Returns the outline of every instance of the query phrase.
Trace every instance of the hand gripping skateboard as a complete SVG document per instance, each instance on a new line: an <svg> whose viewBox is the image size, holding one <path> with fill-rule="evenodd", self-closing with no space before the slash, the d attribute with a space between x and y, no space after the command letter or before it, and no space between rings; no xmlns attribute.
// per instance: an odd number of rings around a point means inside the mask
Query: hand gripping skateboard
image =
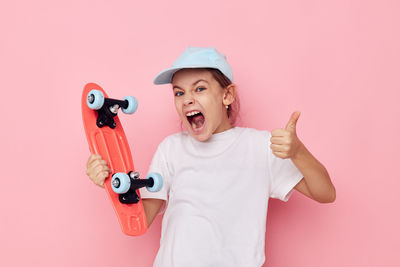
<svg viewBox="0 0 400 267"><path fill-rule="evenodd" d="M123 129L117 114L120 107L124 113L131 114L135 112L137 108L137 102L135 98L131 96L127 96L122 100L110 99L100 86L94 83L89 83L84 88L82 95L82 114L85 131L91 153L101 155L104 160L106 160L111 170L111 174L105 181L105 188L114 208L123 232L128 235L135 236L143 234L147 231L147 223L142 201L138 189L146 186L149 191L154 192L159 191L162 186L162 177L156 173L151 173L147 175L146 179L139 179L139 172L135 172L131 152Z"/></svg>

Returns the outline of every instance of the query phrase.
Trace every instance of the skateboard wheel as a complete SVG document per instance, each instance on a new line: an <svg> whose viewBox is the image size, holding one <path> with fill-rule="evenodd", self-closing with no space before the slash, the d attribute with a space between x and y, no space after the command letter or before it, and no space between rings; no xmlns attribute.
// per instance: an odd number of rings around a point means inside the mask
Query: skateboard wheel
<svg viewBox="0 0 400 267"><path fill-rule="evenodd" d="M119 172L121 173L116 173L112 176L111 185L113 191L118 194L122 194L126 193L130 189L131 183L130 177L125 173L123 173Z"/></svg>
<svg viewBox="0 0 400 267"><path fill-rule="evenodd" d="M131 96L127 96L122 100L127 100L128 102L128 106L125 110L125 108L122 108L122 111L127 114L132 114L136 112L138 106L138 102L136 98Z"/></svg>
<svg viewBox="0 0 400 267"><path fill-rule="evenodd" d="M89 92L87 96L87 104L89 108L96 110L100 109L103 106L104 102L104 95L100 90L96 90L94 89Z"/></svg>
<svg viewBox="0 0 400 267"><path fill-rule="evenodd" d="M148 191L152 192L156 192L160 191L163 185L163 183L162 176L160 174L156 173L149 173L146 177L146 179L153 179L154 183L152 187L148 186L146 187Z"/></svg>

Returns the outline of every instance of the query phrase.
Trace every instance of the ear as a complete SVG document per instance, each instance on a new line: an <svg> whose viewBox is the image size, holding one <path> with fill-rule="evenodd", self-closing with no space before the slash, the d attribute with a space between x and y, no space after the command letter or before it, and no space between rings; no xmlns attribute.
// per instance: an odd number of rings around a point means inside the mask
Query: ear
<svg viewBox="0 0 400 267"><path fill-rule="evenodd" d="M224 89L223 101L223 105L226 106L227 106L233 103L235 99L236 95L236 86L235 84L231 84Z"/></svg>

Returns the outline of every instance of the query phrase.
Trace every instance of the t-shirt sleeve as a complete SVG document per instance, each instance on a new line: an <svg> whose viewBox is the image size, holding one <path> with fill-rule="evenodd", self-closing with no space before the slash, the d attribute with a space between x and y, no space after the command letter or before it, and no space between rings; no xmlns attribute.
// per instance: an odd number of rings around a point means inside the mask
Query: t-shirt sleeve
<svg viewBox="0 0 400 267"><path fill-rule="evenodd" d="M151 172L159 173L161 176L163 181L163 185L160 191L156 192L149 192L146 187L140 188L141 199L151 198L156 199L161 199L165 200L163 205L158 214L162 214L165 210L168 202L169 182L170 178L170 171L169 171L167 159L165 155L166 151L166 145L163 141L158 147L154 155L149 168L148 173L153 173Z"/></svg>
<svg viewBox="0 0 400 267"><path fill-rule="evenodd" d="M267 132L268 146L268 155L269 175L271 179L270 192L270 197L279 199L283 201L288 201L290 197L293 192L294 188L297 184L303 178L303 174L299 171L292 161L291 159L283 159L276 156L272 153L272 149L270 147L271 142L270 141L271 136L270 132Z"/></svg>

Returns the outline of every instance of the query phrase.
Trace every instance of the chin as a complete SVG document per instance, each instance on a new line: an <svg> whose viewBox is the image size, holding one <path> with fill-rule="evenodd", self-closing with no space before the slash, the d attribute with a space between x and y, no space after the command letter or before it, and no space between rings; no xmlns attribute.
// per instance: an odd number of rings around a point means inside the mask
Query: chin
<svg viewBox="0 0 400 267"><path fill-rule="evenodd" d="M206 131L202 131L201 133L196 133L191 129L188 131L191 136L197 140L197 141L204 142L210 139L212 135L213 134Z"/></svg>
<svg viewBox="0 0 400 267"><path fill-rule="evenodd" d="M186 125L187 128L190 135L198 141L203 142L204 142L210 139L213 133L208 130L205 126L201 130L197 132L192 128L191 129L190 125Z"/></svg>
<svg viewBox="0 0 400 267"><path fill-rule="evenodd" d="M204 135L195 135L191 134L197 141L204 142L210 139L211 135L212 134Z"/></svg>

